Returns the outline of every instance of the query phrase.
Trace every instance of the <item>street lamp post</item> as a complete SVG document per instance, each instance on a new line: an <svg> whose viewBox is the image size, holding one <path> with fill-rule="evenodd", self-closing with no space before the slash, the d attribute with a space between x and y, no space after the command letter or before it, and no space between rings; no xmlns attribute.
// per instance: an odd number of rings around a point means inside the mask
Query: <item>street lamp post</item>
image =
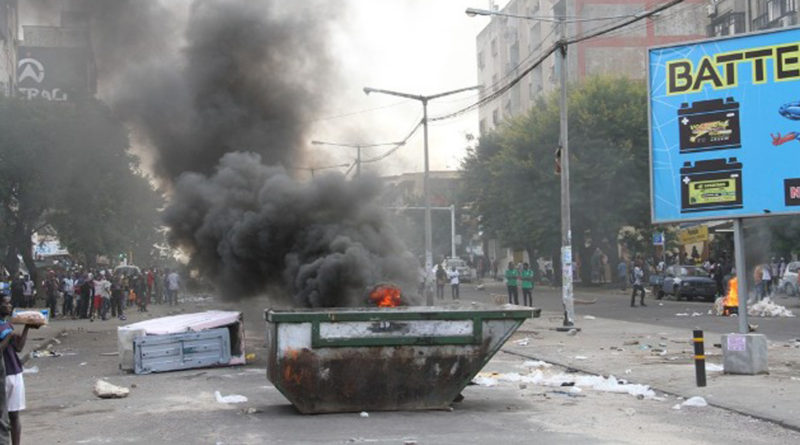
<svg viewBox="0 0 800 445"><path fill-rule="evenodd" d="M431 100L462 92L481 88L479 86L473 86L449 91L432 95L418 95L368 87L363 88L364 93L368 95L373 92L397 96L422 102L423 110L424 160L424 165L423 188L425 212L424 216L425 234L425 259L426 281L426 302L428 306L433 306L433 296L427 289L431 282L430 278L433 266L432 249L432 242L431 211L429 187L429 157L428 134L428 123L427 104Z"/></svg>
<svg viewBox="0 0 800 445"><path fill-rule="evenodd" d="M361 172L361 150L365 148L371 148L387 146L400 146L405 144L405 142L396 142L372 144L353 144L329 142L315 140L311 140L311 145L324 145L338 147L355 148L357 149L356 168L356 177L360 176Z"/></svg>
<svg viewBox="0 0 800 445"><path fill-rule="evenodd" d="M561 251L562 277L562 300L564 311L563 327L568 328L574 327L574 308L571 233L571 218L569 180L569 166L567 102L567 54L566 31L567 18L563 16L556 17L542 16L527 16L473 8L467 8L465 12L469 16L501 16L531 20L552 22L559 28L558 55L558 60L560 71L560 96L559 100L560 112L560 126L559 149L561 201ZM596 19L573 19L573 21L592 20ZM620 16L606 17L600 19L616 18Z"/></svg>

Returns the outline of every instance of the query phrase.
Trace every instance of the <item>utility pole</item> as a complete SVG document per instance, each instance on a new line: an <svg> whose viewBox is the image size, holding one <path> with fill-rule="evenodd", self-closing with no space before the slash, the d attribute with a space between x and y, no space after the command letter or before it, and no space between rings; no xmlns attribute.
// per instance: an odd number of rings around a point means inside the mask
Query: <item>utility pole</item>
<svg viewBox="0 0 800 445"><path fill-rule="evenodd" d="M559 101L560 111L560 154L561 212L561 239L562 243L561 252L562 274L562 301L564 309L563 327L574 327L574 309L573 288L571 216L570 204L569 173L568 126L568 109L567 84L568 80L567 65L566 20L563 15L558 21L559 31L559 55L558 60L560 71L560 97Z"/></svg>
<svg viewBox="0 0 800 445"><path fill-rule="evenodd" d="M400 146L405 144L405 142L396 142L372 144L353 144L330 142L312 140L311 145L322 145L338 147L353 148L357 148L357 155L355 164L356 170L356 177L361 176L361 165L362 161L361 152L362 148L370 148L388 146ZM313 168L312 170L312 178L313 176Z"/></svg>

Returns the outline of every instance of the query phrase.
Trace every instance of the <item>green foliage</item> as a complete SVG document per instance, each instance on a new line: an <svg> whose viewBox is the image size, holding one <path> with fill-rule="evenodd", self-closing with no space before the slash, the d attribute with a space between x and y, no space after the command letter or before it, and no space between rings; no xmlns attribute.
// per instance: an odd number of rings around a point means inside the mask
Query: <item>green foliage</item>
<svg viewBox="0 0 800 445"><path fill-rule="evenodd" d="M615 240L620 228L625 225L641 228L649 224L648 150L647 136L646 93L644 82L613 78L592 78L571 89L569 99L569 136L572 227L575 245L582 245L584 234L590 234L597 242L601 239ZM549 253L560 246L560 178L555 172L555 153L559 143L559 111L557 95L551 95L538 103L525 115L507 122L494 133L484 136L463 162L466 195L482 218L484 228L497 236L503 244L516 248L535 248Z"/></svg>
<svg viewBox="0 0 800 445"><path fill-rule="evenodd" d="M0 97L0 182L1 209L0 235L12 248L13 254L30 251L30 234L47 226L54 228L71 253L91 263L97 255L129 250L143 244L150 246L158 237L156 230L161 199L143 176L132 170L139 161L128 152L128 139L124 128L105 105L96 101L66 104L22 101Z"/></svg>

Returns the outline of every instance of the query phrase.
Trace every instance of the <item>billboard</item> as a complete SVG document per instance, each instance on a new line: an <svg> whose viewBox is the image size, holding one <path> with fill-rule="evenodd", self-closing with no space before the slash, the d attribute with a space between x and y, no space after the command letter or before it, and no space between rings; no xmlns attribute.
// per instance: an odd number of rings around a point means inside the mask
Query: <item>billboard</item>
<svg viewBox="0 0 800 445"><path fill-rule="evenodd" d="M17 73L17 96L29 100L37 99L55 101L67 101L71 99L86 96L90 90L89 63L89 50L84 47L32 47L20 46L18 50Z"/></svg>
<svg viewBox="0 0 800 445"><path fill-rule="evenodd" d="M651 204L653 223L735 218L800 212L800 27L776 31L648 49Z"/></svg>

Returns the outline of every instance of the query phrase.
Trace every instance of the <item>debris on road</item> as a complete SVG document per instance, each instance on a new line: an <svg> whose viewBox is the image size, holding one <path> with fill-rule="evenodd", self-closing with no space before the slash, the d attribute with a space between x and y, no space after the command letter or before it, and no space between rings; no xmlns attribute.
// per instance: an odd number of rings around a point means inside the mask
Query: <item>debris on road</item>
<svg viewBox="0 0 800 445"><path fill-rule="evenodd" d="M118 356L119 354L119 352L117 351L113 352L105 352L98 354L101 356Z"/></svg>
<svg viewBox="0 0 800 445"><path fill-rule="evenodd" d="M530 368L549 368L553 366L552 364L539 360L526 360L521 366L520 364L521 367Z"/></svg>
<svg viewBox="0 0 800 445"><path fill-rule="evenodd" d="M686 317L690 315L687 313L676 313L675 316L682 317Z"/></svg>
<svg viewBox="0 0 800 445"><path fill-rule="evenodd" d="M39 370L38 366L34 366L30 368L23 368L23 374L36 374L40 371Z"/></svg>
<svg viewBox="0 0 800 445"><path fill-rule="evenodd" d="M769 317L795 317L792 311L783 306L774 303L769 297L765 297L764 299L748 307L748 315L752 316Z"/></svg>
<svg viewBox="0 0 800 445"><path fill-rule="evenodd" d="M545 386L560 387L565 383L573 385L575 392L579 392L581 388L588 388L597 391L627 394L645 399L657 399L655 392L647 385L628 383L617 379L612 375L607 377L574 373L557 372L551 369L535 369L530 374L524 375L517 373L479 373L472 382L479 386L488 387L496 386L500 382L516 384L523 383Z"/></svg>
<svg viewBox="0 0 800 445"><path fill-rule="evenodd" d="M596 318L595 316L589 315L585 315L583 318L587 320L595 320Z"/></svg>
<svg viewBox="0 0 800 445"><path fill-rule="evenodd" d="M720 372L724 371L724 367L721 365L707 362L706 361L705 366L707 372ZM690 366L694 367L694 363Z"/></svg>
<svg viewBox="0 0 800 445"><path fill-rule="evenodd" d="M219 391L215 391L215 398L218 403L228 404L243 403L248 401L248 398L246 396L234 394L225 396L222 396Z"/></svg>
<svg viewBox="0 0 800 445"><path fill-rule="evenodd" d="M46 350L40 350L34 351L31 353L31 357L35 358L46 357L58 357L62 356L62 354L58 352L53 351L49 349L44 349Z"/></svg>
<svg viewBox="0 0 800 445"><path fill-rule="evenodd" d="M679 404L674 405L671 409L680 410L683 406L690 407L705 407L709 405L704 398L699 396L695 396L690 398Z"/></svg>
<svg viewBox="0 0 800 445"><path fill-rule="evenodd" d="M364 418L368 418L369 416L369 414L367 412L363 411L360 413L360 417Z"/></svg>
<svg viewBox="0 0 800 445"><path fill-rule="evenodd" d="M128 396L130 392L129 388L114 385L101 379L94 384L93 392L97 397L106 399L111 398L123 398Z"/></svg>
<svg viewBox="0 0 800 445"><path fill-rule="evenodd" d="M520 346L528 346L530 340L529 337L525 337L525 338L517 340L514 341L514 344Z"/></svg>

